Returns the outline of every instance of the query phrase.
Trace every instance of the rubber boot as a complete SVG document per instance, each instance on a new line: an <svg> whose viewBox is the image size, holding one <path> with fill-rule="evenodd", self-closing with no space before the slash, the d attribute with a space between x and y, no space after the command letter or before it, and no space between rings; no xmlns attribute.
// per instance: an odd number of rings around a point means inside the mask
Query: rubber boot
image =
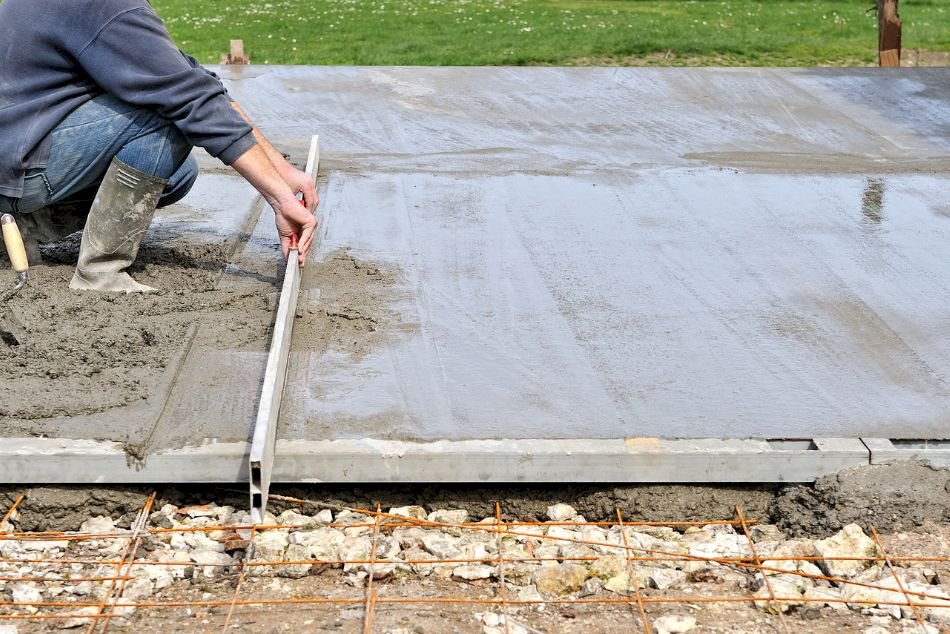
<svg viewBox="0 0 950 634"><path fill-rule="evenodd" d="M76 272L70 284L71 289L113 292L149 292L157 289L135 282L126 270L134 261L154 214L167 181L141 172L114 158L101 184L88 216L82 238Z"/></svg>
<svg viewBox="0 0 950 634"><path fill-rule="evenodd" d="M89 211L90 205L72 202L60 202L32 212L14 214L19 229L23 240L30 266L35 266L42 263L42 256L40 250L40 244L57 242L82 229Z"/></svg>

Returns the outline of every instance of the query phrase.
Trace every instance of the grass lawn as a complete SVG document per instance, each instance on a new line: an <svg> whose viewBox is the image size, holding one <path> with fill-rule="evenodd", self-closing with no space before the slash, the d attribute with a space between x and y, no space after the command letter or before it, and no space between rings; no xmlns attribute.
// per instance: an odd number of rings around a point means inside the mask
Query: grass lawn
<svg viewBox="0 0 950 634"><path fill-rule="evenodd" d="M876 62L876 14L868 11L875 0L273 0L269 2L225 0L151 0L180 46L204 62L217 62L231 39L242 39L254 64L458 65L541 64L570 65L603 64L714 65L864 65ZM904 0L900 3L905 50L950 51L950 2L946 0Z"/></svg>

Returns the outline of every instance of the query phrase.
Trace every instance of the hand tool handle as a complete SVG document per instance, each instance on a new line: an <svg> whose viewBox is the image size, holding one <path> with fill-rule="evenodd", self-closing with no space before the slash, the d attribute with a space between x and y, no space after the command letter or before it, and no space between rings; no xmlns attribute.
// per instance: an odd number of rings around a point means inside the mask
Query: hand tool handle
<svg viewBox="0 0 950 634"><path fill-rule="evenodd" d="M13 216L9 214L4 214L0 219L0 225L2 225L2 232L3 240L14 270L20 277L28 271L29 266L23 241L20 233Z"/></svg>

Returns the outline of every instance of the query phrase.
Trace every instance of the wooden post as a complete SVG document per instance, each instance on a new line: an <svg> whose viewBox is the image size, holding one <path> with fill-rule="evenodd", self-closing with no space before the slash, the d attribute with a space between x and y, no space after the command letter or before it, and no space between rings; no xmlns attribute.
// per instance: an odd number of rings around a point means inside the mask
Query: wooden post
<svg viewBox="0 0 950 634"><path fill-rule="evenodd" d="M226 55L221 55L221 64L249 64L250 62L249 57L245 56L243 40L237 39L239 40L230 40L230 53Z"/></svg>
<svg viewBox="0 0 950 634"><path fill-rule="evenodd" d="M879 35L879 67L899 67L901 50L901 23L898 11L898 0L877 0Z"/></svg>

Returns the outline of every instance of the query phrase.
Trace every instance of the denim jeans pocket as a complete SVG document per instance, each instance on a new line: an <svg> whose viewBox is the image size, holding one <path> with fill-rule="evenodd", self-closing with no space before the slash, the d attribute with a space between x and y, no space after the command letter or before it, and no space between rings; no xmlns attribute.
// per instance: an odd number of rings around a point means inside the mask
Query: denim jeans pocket
<svg viewBox="0 0 950 634"><path fill-rule="evenodd" d="M14 201L14 206L16 211L24 213L28 213L47 206L51 201L53 194L52 189L44 171L30 170L24 178L23 195L19 199Z"/></svg>

